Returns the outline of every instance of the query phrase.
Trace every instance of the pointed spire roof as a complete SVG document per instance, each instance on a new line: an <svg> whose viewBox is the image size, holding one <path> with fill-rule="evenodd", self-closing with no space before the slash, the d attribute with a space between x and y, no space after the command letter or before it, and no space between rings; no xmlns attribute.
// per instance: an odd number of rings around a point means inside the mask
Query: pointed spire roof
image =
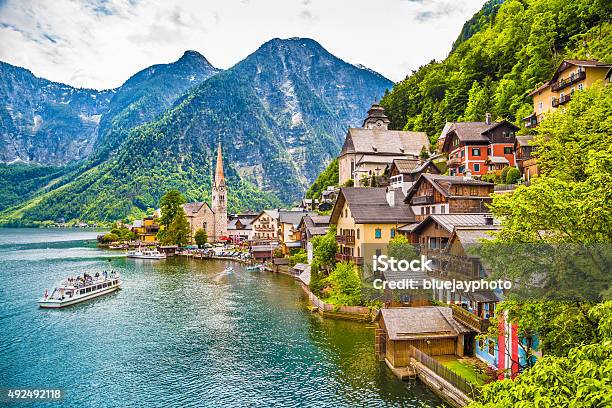
<svg viewBox="0 0 612 408"><path fill-rule="evenodd" d="M217 186L223 184L224 184L224 177L223 166L222 153L221 142L219 142L218 147L216 166L215 176L214 183Z"/></svg>

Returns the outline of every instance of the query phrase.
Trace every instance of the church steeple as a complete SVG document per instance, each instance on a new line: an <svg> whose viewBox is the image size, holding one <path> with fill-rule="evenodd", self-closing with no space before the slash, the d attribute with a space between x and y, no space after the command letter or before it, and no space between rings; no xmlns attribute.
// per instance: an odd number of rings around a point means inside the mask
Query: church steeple
<svg viewBox="0 0 612 408"><path fill-rule="evenodd" d="M214 181L214 186L219 187L217 186L224 185L225 185L223 166L222 151L221 143L219 141L218 148L216 166L215 176Z"/></svg>
<svg viewBox="0 0 612 408"><path fill-rule="evenodd" d="M227 194L223 168L222 147L219 141L215 172L212 188L212 210L214 214L214 241L218 241L227 236L227 205L226 194Z"/></svg>

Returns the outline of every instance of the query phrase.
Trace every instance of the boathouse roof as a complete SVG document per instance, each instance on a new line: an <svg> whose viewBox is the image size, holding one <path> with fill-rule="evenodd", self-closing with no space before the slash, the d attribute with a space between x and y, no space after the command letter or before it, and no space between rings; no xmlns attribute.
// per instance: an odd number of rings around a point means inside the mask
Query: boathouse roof
<svg viewBox="0 0 612 408"><path fill-rule="evenodd" d="M390 308L382 309L376 319L383 319L389 340L405 340L426 339L456 337L461 333L471 332L471 330L454 319L452 315L452 311L451 307L431 306L424 307L412 307Z"/></svg>

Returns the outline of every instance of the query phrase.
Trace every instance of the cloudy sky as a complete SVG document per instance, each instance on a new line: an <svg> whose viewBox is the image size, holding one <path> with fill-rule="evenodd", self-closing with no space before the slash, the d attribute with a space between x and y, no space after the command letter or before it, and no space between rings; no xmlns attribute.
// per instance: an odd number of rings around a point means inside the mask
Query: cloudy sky
<svg viewBox="0 0 612 408"><path fill-rule="evenodd" d="M333 54L349 62L363 64L396 81L403 79L410 71L431 60L445 58L464 21L480 9L485 0L182 0L0 0L0 60L28 68L36 75L77 86L102 89L116 87L137 71L154 64L175 61L188 49L197 50L218 68L229 68L271 38L308 37L315 39Z"/></svg>

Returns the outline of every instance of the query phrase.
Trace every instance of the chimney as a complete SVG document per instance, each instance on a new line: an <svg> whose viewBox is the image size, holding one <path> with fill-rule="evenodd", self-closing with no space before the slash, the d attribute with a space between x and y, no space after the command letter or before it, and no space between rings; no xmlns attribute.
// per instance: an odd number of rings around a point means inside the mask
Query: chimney
<svg viewBox="0 0 612 408"><path fill-rule="evenodd" d="M386 198L387 202L390 207L394 207L395 205L395 189L391 188L392 187L387 187Z"/></svg>
<svg viewBox="0 0 612 408"><path fill-rule="evenodd" d="M485 121L487 125L491 125L491 113L489 113L487 112L485 116Z"/></svg>
<svg viewBox="0 0 612 408"><path fill-rule="evenodd" d="M492 215L488 214L486 215L484 215L484 221L485 225L493 226L493 221L494 220Z"/></svg>

